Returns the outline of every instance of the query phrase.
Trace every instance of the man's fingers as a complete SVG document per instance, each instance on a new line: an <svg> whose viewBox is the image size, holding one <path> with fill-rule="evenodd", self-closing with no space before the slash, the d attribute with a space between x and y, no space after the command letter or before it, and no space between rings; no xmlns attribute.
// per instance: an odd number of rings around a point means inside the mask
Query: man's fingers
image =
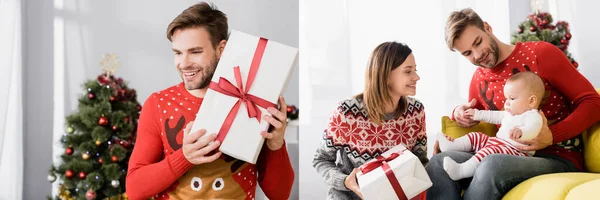
<svg viewBox="0 0 600 200"><path fill-rule="evenodd" d="M532 151L537 149L539 148L535 145L520 145L516 146L519 150L524 151Z"/></svg>
<svg viewBox="0 0 600 200"><path fill-rule="evenodd" d="M266 115L265 114L264 119L276 128L279 129L283 126L282 122L279 121L275 119L272 116Z"/></svg>
<svg viewBox="0 0 600 200"><path fill-rule="evenodd" d="M475 107L476 103L476 99L472 99L469 103L468 105L470 109L471 108Z"/></svg>
<svg viewBox="0 0 600 200"><path fill-rule="evenodd" d="M273 133L269 133L265 131L263 131L261 132L261 136L262 136L266 139L270 139L274 138L274 134Z"/></svg>
<svg viewBox="0 0 600 200"><path fill-rule="evenodd" d="M201 129L197 131L189 134L188 135L184 135L183 143L187 144L191 144L195 142L198 138L202 137L206 132L206 130L205 129Z"/></svg>
<svg viewBox="0 0 600 200"><path fill-rule="evenodd" d="M220 144L219 140L214 142L198 150L191 155L194 157L200 157L205 156L212 151L218 148Z"/></svg>
<svg viewBox="0 0 600 200"><path fill-rule="evenodd" d="M474 121L468 119L462 116L459 116L455 118L460 127L466 127L473 126Z"/></svg>
<svg viewBox="0 0 600 200"><path fill-rule="evenodd" d="M208 144L216 139L217 135L218 134L215 133L211 134L205 137L203 137L197 140L196 143L200 144L200 148L201 148L208 145Z"/></svg>
<svg viewBox="0 0 600 200"><path fill-rule="evenodd" d="M219 158L222 154L222 152L218 152L210 156L199 157L201 158L199 158L200 163L209 163L214 161Z"/></svg>
<svg viewBox="0 0 600 200"><path fill-rule="evenodd" d="M283 113L287 113L287 105L285 101L283 96L281 95L280 94L278 101L279 105L280 103L280 107L279 111L281 111ZM282 119L284 118L280 118L278 119Z"/></svg>
<svg viewBox="0 0 600 200"><path fill-rule="evenodd" d="M544 114L542 110L540 110L538 111L541 116L543 120L543 126L547 126L547 119Z"/></svg>
<svg viewBox="0 0 600 200"><path fill-rule="evenodd" d="M271 107L267 109L268 112L280 121L282 121L286 119L286 114L285 114L279 110L276 109L272 107Z"/></svg>

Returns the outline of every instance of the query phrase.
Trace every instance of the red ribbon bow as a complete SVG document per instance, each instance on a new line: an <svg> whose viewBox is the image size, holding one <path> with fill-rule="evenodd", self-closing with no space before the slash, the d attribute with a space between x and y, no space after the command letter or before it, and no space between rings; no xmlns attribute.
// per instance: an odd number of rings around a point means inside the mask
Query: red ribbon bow
<svg viewBox="0 0 600 200"><path fill-rule="evenodd" d="M248 79L246 83L246 88L242 83L242 78L239 66L234 67L234 74L237 85L237 87L224 77L220 77L218 83L214 82L210 82L209 88L217 92L233 97L238 98L238 100L231 109L219 131L217 139L222 142L229 130L242 103L246 106L249 118L256 118L259 123L261 122L261 112L258 106L265 108L277 106L273 103L261 98L248 93L249 90L253 82L259 67L268 40L264 38L260 38L251 63L248 76Z"/></svg>
<svg viewBox="0 0 600 200"><path fill-rule="evenodd" d="M385 173L387 178L391 184L397 196L400 200L406 200L408 199L396 177L393 171L389 165L388 164L389 161L393 160L403 154L403 152L407 150L405 149L397 153L392 153L390 156L386 157L380 155L375 158L376 160L372 162L368 163L364 165L359 168L362 173L366 174L378 168L378 167L382 167Z"/></svg>

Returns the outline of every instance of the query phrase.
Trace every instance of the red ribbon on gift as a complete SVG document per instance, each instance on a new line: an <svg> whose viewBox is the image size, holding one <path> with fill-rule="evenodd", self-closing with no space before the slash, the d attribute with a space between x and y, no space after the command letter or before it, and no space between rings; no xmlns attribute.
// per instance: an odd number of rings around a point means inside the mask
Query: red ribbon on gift
<svg viewBox="0 0 600 200"><path fill-rule="evenodd" d="M387 157L381 156L377 156L375 161L368 163L364 165L359 168L362 173L366 174L380 167L383 169L397 196L401 200L406 200L408 199L396 177L393 171L389 165L388 162L398 157L404 153L405 149L397 153L393 153Z"/></svg>
<svg viewBox="0 0 600 200"><path fill-rule="evenodd" d="M277 106L273 103L261 98L248 93L249 90L253 82L260 65L268 39L260 38L253 57L250 67L247 81L245 85L246 87L242 84L242 78L239 66L234 67L234 74L237 87L224 77L220 77L218 83L211 81L209 88L215 91L238 99L237 101L231 109L220 129L216 139L222 142L231 127L239 109L242 103L244 103L248 113L248 118L256 118L259 123L261 122L261 112L258 106L265 108Z"/></svg>

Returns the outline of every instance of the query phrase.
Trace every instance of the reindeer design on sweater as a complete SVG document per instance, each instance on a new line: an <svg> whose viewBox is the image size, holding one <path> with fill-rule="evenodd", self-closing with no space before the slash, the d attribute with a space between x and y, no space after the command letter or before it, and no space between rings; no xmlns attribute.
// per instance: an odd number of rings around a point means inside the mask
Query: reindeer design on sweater
<svg viewBox="0 0 600 200"><path fill-rule="evenodd" d="M494 90L490 90L490 81L486 80L483 81L483 86L481 85L478 86L479 93L483 102L487 106L489 110L500 110L496 104L494 102L494 97L496 97L495 92ZM522 71L516 67L511 70L512 74L513 75L518 73ZM530 67L527 65L523 65L524 70L527 71L531 71ZM489 90L491 95L488 96L487 93ZM549 93L545 94L548 95L548 94Z"/></svg>
<svg viewBox="0 0 600 200"><path fill-rule="evenodd" d="M212 162L194 166L194 167L181 177L178 180L169 190L169 199L253 199L257 181L257 177L256 166L223 154L220 158ZM182 132L186 121L184 116L181 116L174 127L169 126L169 119L165 120L165 130L167 142L173 150L177 150L181 148L183 144L179 144L176 139L178 134Z"/></svg>
<svg viewBox="0 0 600 200"><path fill-rule="evenodd" d="M205 199L250 199L254 198L254 188L253 184L256 183L256 172L252 173L244 173L245 171L250 172L254 171L253 165L233 158L225 155L213 162L195 166L179 179L176 188L168 194L172 199L176 199L181 196L184 200L192 197L196 199L200 198ZM246 176L251 174L254 176Z"/></svg>

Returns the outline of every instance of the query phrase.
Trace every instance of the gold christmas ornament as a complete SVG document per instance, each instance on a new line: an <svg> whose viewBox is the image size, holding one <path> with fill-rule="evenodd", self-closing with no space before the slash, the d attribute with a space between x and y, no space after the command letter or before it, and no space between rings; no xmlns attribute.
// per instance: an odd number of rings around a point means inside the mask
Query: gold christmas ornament
<svg viewBox="0 0 600 200"><path fill-rule="evenodd" d="M97 140L95 142L96 146L100 146L101 145L101 141Z"/></svg>
<svg viewBox="0 0 600 200"><path fill-rule="evenodd" d="M106 53L108 54L104 54L100 64L102 68L106 73L106 77L110 77L110 75L115 73L116 70L120 67L120 63L117 59L118 57L116 54L112 53Z"/></svg>
<svg viewBox="0 0 600 200"><path fill-rule="evenodd" d="M75 198L71 196L69 191L65 189L64 185L61 185L59 188L59 192L58 197L63 200L75 200Z"/></svg>
<svg viewBox="0 0 600 200"><path fill-rule="evenodd" d="M84 160L88 160L90 158L90 154L86 153L84 153L83 155L82 153L82 157Z"/></svg>

